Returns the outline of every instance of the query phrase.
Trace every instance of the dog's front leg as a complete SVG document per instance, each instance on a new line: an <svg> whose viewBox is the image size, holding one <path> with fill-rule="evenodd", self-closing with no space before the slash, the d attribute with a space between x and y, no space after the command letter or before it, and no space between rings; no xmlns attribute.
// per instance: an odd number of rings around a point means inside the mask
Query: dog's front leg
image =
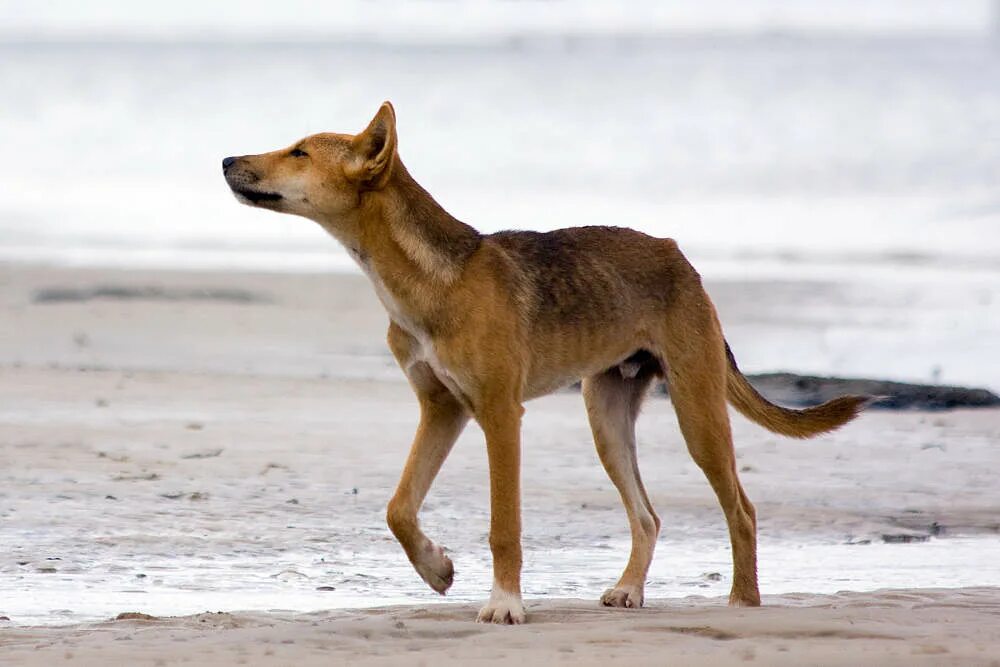
<svg viewBox="0 0 1000 667"><path fill-rule="evenodd" d="M387 521L391 530L403 548L418 574L434 590L443 595L453 582L453 564L440 547L428 538L420 528L417 515L431 485L452 447L468 420L468 415L458 401L444 391L434 396L420 395L421 419L406 464L396 491L387 508Z"/></svg>
<svg viewBox="0 0 1000 667"><path fill-rule="evenodd" d="M519 482L520 474L520 422L523 409L518 401L490 402L486 403L483 410L477 412L477 419L485 432L489 463L491 506L490 545L493 558L494 581L490 600L479 612L478 621L502 624L520 624L526 620L521 596L520 579L522 556L520 539L521 529Z"/></svg>
<svg viewBox="0 0 1000 667"><path fill-rule="evenodd" d="M387 508L387 521L391 530L403 548L418 574L436 591L443 595L452 584L454 571L452 562L437 545L421 531L418 520L418 512L434 479L469 418L469 414L455 396L441 383L427 363L414 360L417 341L394 324L390 324L387 341L391 350L407 376L420 404L420 421L397 489Z"/></svg>

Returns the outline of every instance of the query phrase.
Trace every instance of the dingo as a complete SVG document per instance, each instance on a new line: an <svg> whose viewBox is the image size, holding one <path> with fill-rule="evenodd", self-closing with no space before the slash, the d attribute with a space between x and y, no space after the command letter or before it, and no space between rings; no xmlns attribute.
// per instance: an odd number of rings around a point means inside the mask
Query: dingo
<svg viewBox="0 0 1000 667"><path fill-rule="evenodd" d="M599 456L624 505L632 533L631 557L617 584L601 596L603 605L618 607L641 607L644 587L660 525L641 480L636 461L634 423L645 393L654 377L665 377L688 450L716 493L729 527L734 565L730 605L759 606L755 511L738 480L726 400L745 416L776 433L804 439L837 428L854 418L865 404L865 397L845 396L802 411L773 406L753 389L738 369L699 276L671 239L655 238L627 228L601 227L570 228L547 233L511 230L485 236L448 214L410 175L398 156L394 109L387 101L360 135L316 134L278 151L223 159L224 177L241 203L313 219L344 245L370 279L389 316L388 344L420 403L421 418L397 490L388 505L387 522L419 575L442 595L453 582L451 559L421 531L417 513L440 467L469 418L474 418L485 433L489 464L491 507L490 541L494 576L491 598L478 614L478 621L517 624L526 620L521 597L520 431L523 403L582 378L584 400Z"/></svg>

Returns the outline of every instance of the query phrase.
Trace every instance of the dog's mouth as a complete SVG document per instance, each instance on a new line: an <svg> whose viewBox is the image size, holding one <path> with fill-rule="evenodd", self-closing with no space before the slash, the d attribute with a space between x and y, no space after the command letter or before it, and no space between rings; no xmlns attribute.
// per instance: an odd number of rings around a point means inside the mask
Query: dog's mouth
<svg viewBox="0 0 1000 667"><path fill-rule="evenodd" d="M263 202L272 202L281 200L284 197L279 193L255 190L242 187L232 187L233 191L237 196L255 204Z"/></svg>

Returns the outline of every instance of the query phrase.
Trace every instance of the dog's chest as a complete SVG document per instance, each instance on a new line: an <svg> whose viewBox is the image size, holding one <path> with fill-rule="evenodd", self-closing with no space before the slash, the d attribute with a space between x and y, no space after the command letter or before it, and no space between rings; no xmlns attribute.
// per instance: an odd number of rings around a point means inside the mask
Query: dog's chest
<svg viewBox="0 0 1000 667"><path fill-rule="evenodd" d="M412 347L412 354L405 370L409 373L409 367L415 364L423 362L429 366L437 378L467 409L471 409L471 403L468 392L457 374L442 362L436 352L433 340L426 333L416 329L409 329L402 323L394 319L395 323L409 333L415 341Z"/></svg>
<svg viewBox="0 0 1000 667"><path fill-rule="evenodd" d="M348 252L365 274L373 286L377 296L392 321L416 338L420 338L419 332L414 319L407 314L405 310L385 284L378 272L371 266L371 262L368 256L349 245Z"/></svg>
<svg viewBox="0 0 1000 667"><path fill-rule="evenodd" d="M422 362L427 363L441 383L462 402L468 404L467 394L462 388L456 375L445 366L436 353L433 341L430 336L402 306L364 256L351 250L351 255L369 278L379 299L393 323L409 334L414 341L408 365Z"/></svg>

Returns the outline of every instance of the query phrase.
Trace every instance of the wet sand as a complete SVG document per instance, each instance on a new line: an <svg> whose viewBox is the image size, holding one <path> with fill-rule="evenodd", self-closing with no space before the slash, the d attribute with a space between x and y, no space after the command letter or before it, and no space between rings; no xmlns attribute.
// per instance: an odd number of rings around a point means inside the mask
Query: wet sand
<svg viewBox="0 0 1000 667"><path fill-rule="evenodd" d="M481 433L470 427L445 466L422 515L427 531L452 551L458 574L450 602L439 600L417 580L384 525L383 515L415 425L417 408L384 346L385 317L364 281L358 276L147 272L19 267L0 266L0 542L0 617L0 664L175 664L462 664L502 656L509 661L660 664L673 658L715 665L756 659L767 664L989 664L1000 652L1000 575L996 567L1000 411L872 412L835 434L805 443L781 439L733 416L741 475L760 516L764 610L728 610L720 602L728 586L724 525L710 489L685 452L667 399L651 399L640 422L641 467L665 526L647 592L650 608L628 613L597 609L593 593L614 580L627 555L627 531L619 503L593 452L580 397L566 392L528 404L524 434L525 586L531 622L521 629L484 628L470 622L488 587L486 466ZM902 580L890 569L851 580L879 548L922 549L927 539L942 547L982 539L982 561L963 561L962 570ZM765 549L784 554L798 546L839 545L829 581L804 580L801 593L782 592L799 583L764 560ZM723 314L746 295L732 282L713 290ZM96 622L126 611L174 618ZM722 560L700 563L697 551L709 544L722 549ZM74 298L43 298L55 288L76 290ZM893 585L897 590L823 595L844 588L870 591ZM405 602L406 606L345 610Z"/></svg>
<svg viewBox="0 0 1000 667"><path fill-rule="evenodd" d="M765 597L762 609L730 610L717 601L693 600L653 604L641 610L604 610L583 601L558 599L529 603L530 623L520 627L497 627L471 623L474 605L405 606L358 611L333 611L305 615L209 613L180 618L161 619L141 617L53 629L28 628L5 631L0 637L0 654L12 665L34 666L65 664L99 667L111 664L148 665L196 664L201 665L462 665L492 663L529 665L682 664L715 665L745 664L784 665L995 665L1000 638L1000 604L996 589L887 591L865 594Z"/></svg>

